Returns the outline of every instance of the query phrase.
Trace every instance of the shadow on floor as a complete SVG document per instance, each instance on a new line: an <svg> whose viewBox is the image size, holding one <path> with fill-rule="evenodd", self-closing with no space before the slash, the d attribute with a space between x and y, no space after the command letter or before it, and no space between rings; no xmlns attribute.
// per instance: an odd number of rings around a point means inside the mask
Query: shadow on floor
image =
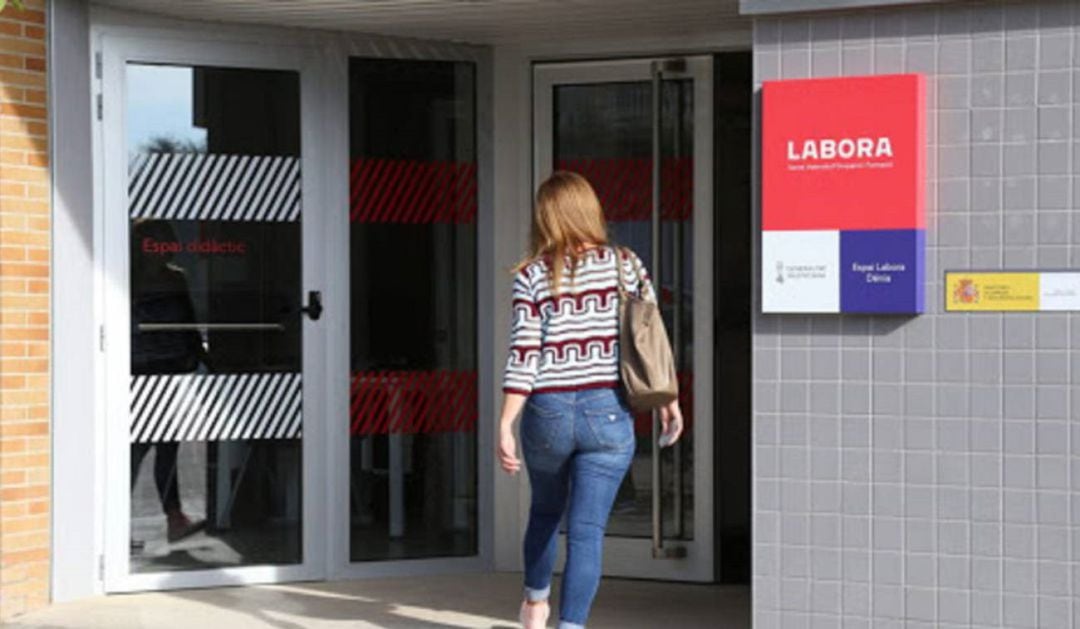
<svg viewBox="0 0 1080 629"><path fill-rule="evenodd" d="M6 627L16 629L238 629L408 628L413 629L509 629L517 627L516 614L520 599L521 575L512 573L434 576L191 590L110 596L57 605L21 618ZM589 625L590 629L651 629L657 627L727 629L750 628L749 588L609 579L602 584Z"/></svg>

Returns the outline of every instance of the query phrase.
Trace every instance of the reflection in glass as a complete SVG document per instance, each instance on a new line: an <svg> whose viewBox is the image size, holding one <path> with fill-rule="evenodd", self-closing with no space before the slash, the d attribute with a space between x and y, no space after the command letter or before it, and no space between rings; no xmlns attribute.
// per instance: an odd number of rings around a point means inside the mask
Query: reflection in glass
<svg viewBox="0 0 1080 629"><path fill-rule="evenodd" d="M350 287L351 295L350 488L350 556L353 561L472 555L477 553L476 453L476 263L475 69L472 63L354 58L350 63Z"/></svg>
<svg viewBox="0 0 1080 629"><path fill-rule="evenodd" d="M560 85L554 88L553 141L554 168L579 172L590 180L602 203L614 242L633 248L652 269L652 83L632 82ZM663 529L666 538L693 539L693 278L692 274L693 142L693 83L688 80L664 80L661 90L660 274L658 284L662 310L675 349L680 381L681 404L687 423L681 446L662 452ZM638 442L634 462L617 496L608 528L608 535L624 537L651 537L651 483L652 431L650 415L642 414L635 419Z"/></svg>
<svg viewBox="0 0 1080 629"><path fill-rule="evenodd" d="M288 564L301 562L301 330L296 309L300 295L299 82L294 72L130 64L127 69L129 174L131 341L130 429L131 473L131 571L152 572L264 564Z"/></svg>

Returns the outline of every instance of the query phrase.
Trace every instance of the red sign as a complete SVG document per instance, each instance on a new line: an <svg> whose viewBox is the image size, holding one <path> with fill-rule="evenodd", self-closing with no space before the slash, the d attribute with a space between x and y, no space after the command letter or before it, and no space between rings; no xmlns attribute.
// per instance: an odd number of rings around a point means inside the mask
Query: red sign
<svg viewBox="0 0 1080 629"><path fill-rule="evenodd" d="M921 229L925 227L925 81L921 74L770 81L763 85L762 176L763 230L858 230Z"/></svg>

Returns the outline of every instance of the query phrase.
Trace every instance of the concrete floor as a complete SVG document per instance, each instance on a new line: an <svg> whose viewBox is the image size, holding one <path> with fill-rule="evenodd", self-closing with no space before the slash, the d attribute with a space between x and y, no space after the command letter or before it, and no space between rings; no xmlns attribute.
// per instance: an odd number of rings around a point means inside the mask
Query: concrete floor
<svg viewBox="0 0 1080 629"><path fill-rule="evenodd" d="M496 573L267 586L206 589L111 596L58 605L15 619L5 629L212 629L405 628L425 629L450 628L514 629L520 593L520 574ZM657 627L727 629L750 628L749 587L709 586L610 579L602 583L589 624L590 629L652 629Z"/></svg>

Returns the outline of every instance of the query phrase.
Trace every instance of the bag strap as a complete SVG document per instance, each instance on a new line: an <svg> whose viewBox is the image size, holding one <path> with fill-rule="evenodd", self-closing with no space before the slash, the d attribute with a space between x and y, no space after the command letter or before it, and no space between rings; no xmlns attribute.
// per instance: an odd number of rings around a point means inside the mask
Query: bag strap
<svg viewBox="0 0 1080 629"><path fill-rule="evenodd" d="M621 256L625 254L635 272L638 282L638 286L637 297L643 297L643 292L645 279L643 275L643 270L642 265L635 265L629 251L624 247L612 247L614 255L618 280L617 281L621 300L629 293L626 286L621 264Z"/></svg>

